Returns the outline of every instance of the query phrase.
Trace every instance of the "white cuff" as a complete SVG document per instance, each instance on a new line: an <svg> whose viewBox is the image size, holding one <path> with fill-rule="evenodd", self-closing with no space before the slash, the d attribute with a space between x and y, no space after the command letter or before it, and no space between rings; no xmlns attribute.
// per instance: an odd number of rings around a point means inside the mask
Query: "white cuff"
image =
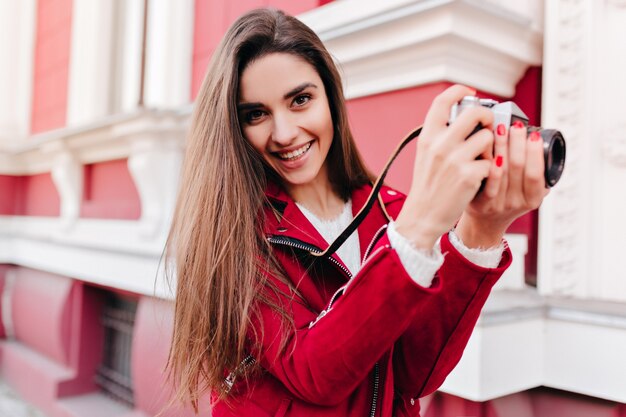
<svg viewBox="0 0 626 417"><path fill-rule="evenodd" d="M391 246L397 253L403 266L411 278L418 284L424 287L430 287L435 274L439 269L443 263L444 257L440 249L439 240L433 249L429 251L415 248L408 239L396 231L394 222L392 221L388 224L387 233Z"/></svg>
<svg viewBox="0 0 626 417"><path fill-rule="evenodd" d="M503 239L499 245L487 249L479 248L469 248L463 243L454 230L449 232L449 239L452 245L469 261L479 266L486 268L496 268L500 263L505 248L506 243Z"/></svg>

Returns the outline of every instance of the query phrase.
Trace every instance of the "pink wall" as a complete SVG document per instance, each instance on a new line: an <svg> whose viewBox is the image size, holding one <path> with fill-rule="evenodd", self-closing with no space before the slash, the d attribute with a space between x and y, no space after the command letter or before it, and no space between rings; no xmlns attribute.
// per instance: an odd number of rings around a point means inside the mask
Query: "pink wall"
<svg viewBox="0 0 626 417"><path fill-rule="evenodd" d="M516 89L516 93L512 100L518 104L525 112L529 118L530 124L537 126L541 126L541 108L542 86L542 67L532 67L527 70L525 75L518 84ZM525 259L526 281L536 285L537 263L538 229L538 211L536 210L519 219L511 226L510 231L518 233L524 233L528 235L528 252Z"/></svg>
<svg viewBox="0 0 626 417"><path fill-rule="evenodd" d="M298 1L286 0L242 0L238 1L216 0L195 0L194 42L193 52L191 96L194 100L203 80L210 57L227 29L240 15L249 10L256 8L269 6L281 9L290 14L296 15L329 2L329 0L302 0Z"/></svg>
<svg viewBox="0 0 626 417"><path fill-rule="evenodd" d="M15 200L15 205L14 214L18 215L39 216L59 216L60 212L60 197L55 186L50 173L45 173L33 175L16 177Z"/></svg>
<svg viewBox="0 0 626 417"><path fill-rule="evenodd" d="M6 278L6 274L11 266L5 265L0 264L0 294L3 294ZM0 297L0 340L6 336L6 332L4 327L2 314L3 310L2 301L3 303L3 297Z"/></svg>
<svg viewBox="0 0 626 417"><path fill-rule="evenodd" d="M15 336L16 340L28 346L52 360L64 365L69 365L69 343L72 307L71 299L73 286L73 280L63 277L39 271L23 268L16 268L16 278L12 293L12 313Z"/></svg>
<svg viewBox="0 0 626 417"><path fill-rule="evenodd" d="M167 381L164 371L167 360L173 327L173 303L149 297L142 297L139 302L135 323L132 352L132 368L135 402L135 407L148 415L157 415L160 411L162 417L190 417L194 416L192 409L183 409L179 406L167 406L171 396L171 386ZM209 401L208 397L200 402L200 415L205 415Z"/></svg>
<svg viewBox="0 0 626 417"><path fill-rule="evenodd" d="M141 207L139 195L128 169L127 160L123 159L88 165L84 166L84 191L80 217L87 218L128 219L138 219L141 214Z"/></svg>
<svg viewBox="0 0 626 417"><path fill-rule="evenodd" d="M0 215L15 215L16 204L17 182L17 177L13 176L5 175L0 175Z"/></svg>
<svg viewBox="0 0 626 417"><path fill-rule="evenodd" d="M357 145L367 165L377 177L391 153L409 131L422 124L427 111L433 98L452 84L445 82L421 86L348 100L348 107L350 122ZM407 193L410 186L416 147L415 141L406 147L397 159L389 173L385 182Z"/></svg>
<svg viewBox="0 0 626 417"><path fill-rule="evenodd" d="M624 417L626 410L626 405L577 394L542 387L510 395L485 402L475 402L439 392L434 394L423 406L422 417L558 417Z"/></svg>
<svg viewBox="0 0 626 417"><path fill-rule="evenodd" d="M16 176L0 175L0 215L22 215L45 216L58 216L60 212L60 198L51 177L52 176L48 173L28 176Z"/></svg>
<svg viewBox="0 0 626 417"><path fill-rule="evenodd" d="M127 159L88 165L84 166L84 192L80 215L85 218L138 219L141 214L141 207L139 195L128 169ZM0 215L53 216L60 216L60 198L53 181L50 173L25 176L0 176Z"/></svg>
<svg viewBox="0 0 626 417"><path fill-rule="evenodd" d="M54 274L21 267L15 267L16 276L11 295L11 314L15 340L0 342L0 369L3 377L22 397L43 409L51 410L57 407L59 398L95 391L94 373L101 361L103 338L100 314L103 297L97 289L86 286L82 282Z"/></svg>
<svg viewBox="0 0 626 417"><path fill-rule="evenodd" d="M66 119L67 95L71 29L72 0L38 0L37 5L37 22L35 46L33 98L32 110L31 131L36 133L65 126Z"/></svg>

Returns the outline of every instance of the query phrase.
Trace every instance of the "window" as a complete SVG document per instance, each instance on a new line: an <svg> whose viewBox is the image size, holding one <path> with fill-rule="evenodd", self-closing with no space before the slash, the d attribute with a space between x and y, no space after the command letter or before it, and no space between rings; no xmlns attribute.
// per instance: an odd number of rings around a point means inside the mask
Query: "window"
<svg viewBox="0 0 626 417"><path fill-rule="evenodd" d="M104 330L104 337L103 360L96 374L96 383L105 394L116 400L132 407L134 402L133 388L131 370L131 353L133 332L137 302L127 298L123 298L111 293L103 307L101 319Z"/></svg>

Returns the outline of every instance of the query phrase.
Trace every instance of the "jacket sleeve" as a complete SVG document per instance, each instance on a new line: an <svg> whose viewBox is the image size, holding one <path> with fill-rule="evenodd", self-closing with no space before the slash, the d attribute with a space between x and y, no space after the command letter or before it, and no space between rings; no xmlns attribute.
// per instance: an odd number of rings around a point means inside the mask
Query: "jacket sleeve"
<svg viewBox="0 0 626 417"><path fill-rule="evenodd" d="M260 305L260 317L252 320L252 328L260 338L260 346L255 355L263 368L270 372L294 395L306 401L321 405L335 405L346 399L366 377L383 354L391 349L400 336L406 332L416 315L430 305L437 304L434 300L442 289L437 285L427 288L419 286L407 275L395 251L391 249L388 243L378 246L351 282L345 293L324 316L315 322L317 315L293 299L280 293L288 293L286 286L282 287L282 291L272 292L275 302L284 307L295 320L296 332L287 332L286 348L280 349L281 336L284 332L283 321L268 305ZM311 321L316 323L310 328Z"/></svg>
<svg viewBox="0 0 626 417"><path fill-rule="evenodd" d="M410 324L394 346L394 380L396 391L406 398L418 398L429 394L436 390L458 363L492 287L511 263L512 255L508 247L504 250L499 267L491 269L484 268L474 264L461 255L449 240L447 233L441 240L441 249L445 256L444 262L432 284L438 285L440 289L436 297L431 297L423 303Z"/></svg>

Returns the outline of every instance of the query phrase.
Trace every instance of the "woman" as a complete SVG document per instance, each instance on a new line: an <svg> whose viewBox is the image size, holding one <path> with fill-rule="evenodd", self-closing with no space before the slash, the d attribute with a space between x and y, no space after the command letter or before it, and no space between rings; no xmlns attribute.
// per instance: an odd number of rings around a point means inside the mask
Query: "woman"
<svg viewBox="0 0 626 417"><path fill-rule="evenodd" d="M458 361L491 288L512 260L502 235L513 220L539 205L545 195L541 141L532 135L528 140L524 126L492 126L492 112L483 108L467 109L452 125L446 126L452 104L475 91L457 84L434 99L419 139L412 184L407 196L383 186L380 200L356 231L332 257L317 257L350 221L369 195L371 178L357 152L348 125L340 78L331 58L316 35L300 21L273 10L250 11L234 23L215 52L196 103L183 172L181 190L168 244L168 254L176 263L177 288L174 332L168 367L181 399L196 407L204 392L211 392L214 416L418 416L418 398L436 390ZM486 127L465 140L479 122Z"/></svg>

